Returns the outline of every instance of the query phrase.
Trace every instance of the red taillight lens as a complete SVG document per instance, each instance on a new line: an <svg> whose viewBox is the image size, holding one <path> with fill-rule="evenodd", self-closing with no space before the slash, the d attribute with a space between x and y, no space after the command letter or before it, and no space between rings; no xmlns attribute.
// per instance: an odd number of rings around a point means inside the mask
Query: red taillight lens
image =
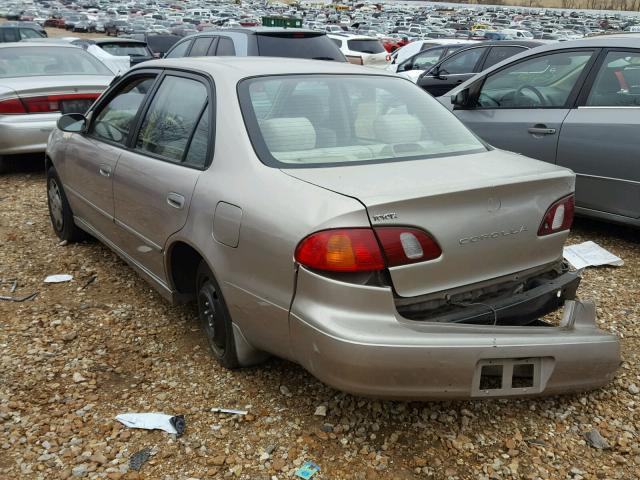
<svg viewBox="0 0 640 480"><path fill-rule="evenodd" d="M574 195L572 194L553 203L547 211L539 228L538 232L538 236L543 236L567 230L571 227L574 218L575 204Z"/></svg>
<svg viewBox="0 0 640 480"><path fill-rule="evenodd" d="M52 113L61 111L62 102L85 101L93 102L99 97L100 93L85 93L81 94L68 94L28 97L22 98L13 98L0 101L0 114L20 114L43 113Z"/></svg>
<svg viewBox="0 0 640 480"><path fill-rule="evenodd" d="M93 102L101 95L97 93L91 93L89 94L69 94L53 95L33 97L27 97L22 99L28 113L51 113L60 111L62 102L69 101L67 102L87 100Z"/></svg>
<svg viewBox="0 0 640 480"><path fill-rule="evenodd" d="M442 252L441 248L433 238L425 232L419 229L404 227L379 227L374 230L379 239L385 255L388 267L417 263L435 259L441 256Z"/></svg>
<svg viewBox="0 0 640 480"><path fill-rule="evenodd" d="M19 98L12 98L10 99L0 101L0 114L23 114L27 113L24 105Z"/></svg>
<svg viewBox="0 0 640 480"><path fill-rule="evenodd" d="M317 232L306 237L296 248L295 257L296 261L303 265L312 269L340 272L356 272L381 270L385 268L384 260L373 230L366 228L355 228L351 229L336 229Z"/></svg>
<svg viewBox="0 0 640 480"><path fill-rule="evenodd" d="M387 54L386 57L386 61L389 62L391 61L391 55Z"/></svg>

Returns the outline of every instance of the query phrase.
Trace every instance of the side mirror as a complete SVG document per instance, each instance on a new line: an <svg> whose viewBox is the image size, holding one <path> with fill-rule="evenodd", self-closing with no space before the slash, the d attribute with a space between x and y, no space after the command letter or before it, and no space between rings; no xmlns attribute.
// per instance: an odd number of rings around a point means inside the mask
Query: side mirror
<svg viewBox="0 0 640 480"><path fill-rule="evenodd" d="M412 69L412 62L406 62L398 66L397 69L398 72L403 72L408 71Z"/></svg>
<svg viewBox="0 0 640 480"><path fill-rule="evenodd" d="M63 115L58 119L57 123L57 127L64 132L77 133L84 131L87 123L86 117L84 115L77 113L72 113Z"/></svg>
<svg viewBox="0 0 640 480"><path fill-rule="evenodd" d="M451 102L454 107L454 110L459 109L465 109L469 107L469 90L470 89L466 88L451 96Z"/></svg>

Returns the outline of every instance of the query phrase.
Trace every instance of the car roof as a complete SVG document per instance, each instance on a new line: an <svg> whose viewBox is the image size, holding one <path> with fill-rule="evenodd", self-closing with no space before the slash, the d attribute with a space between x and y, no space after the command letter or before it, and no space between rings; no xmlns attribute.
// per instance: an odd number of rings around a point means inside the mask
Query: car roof
<svg viewBox="0 0 640 480"><path fill-rule="evenodd" d="M529 48L534 48L543 45L544 43L539 41L533 40L496 40L494 41L481 41L473 45L468 46L470 47L481 46L521 46Z"/></svg>
<svg viewBox="0 0 640 480"><path fill-rule="evenodd" d="M378 40L378 38L370 35L357 34L343 33L328 33L327 36L331 38L350 40Z"/></svg>
<svg viewBox="0 0 640 480"><path fill-rule="evenodd" d="M325 32L316 30L299 28L262 27L239 27L235 28L232 28L209 30L193 34L183 38L188 38L200 36L223 35L229 32L242 33L248 35L254 35L264 33L291 33L289 32L298 33L302 33L313 34L318 36L326 34Z"/></svg>
<svg viewBox="0 0 640 480"><path fill-rule="evenodd" d="M90 39L94 42L99 45L109 43L134 43L142 45L146 45L146 42L142 40L133 39L121 37L110 38L109 36L105 38L100 38Z"/></svg>
<svg viewBox="0 0 640 480"><path fill-rule="evenodd" d="M154 68L185 68L213 74L217 78L224 77L228 79L237 81L247 77L278 75L315 74L345 74L378 75L402 79L400 76L380 69L375 69L351 64L347 62L338 62L314 60L297 58L267 57L252 56L248 57L230 57L189 57L155 60L152 64ZM140 68L149 68L150 64L143 63L131 70L136 70Z"/></svg>

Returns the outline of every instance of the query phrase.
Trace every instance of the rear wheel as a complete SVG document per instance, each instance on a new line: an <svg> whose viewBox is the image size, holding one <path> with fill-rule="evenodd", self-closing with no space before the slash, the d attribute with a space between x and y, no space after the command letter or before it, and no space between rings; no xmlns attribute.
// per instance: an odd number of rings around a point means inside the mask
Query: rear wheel
<svg viewBox="0 0 640 480"><path fill-rule="evenodd" d="M56 234L61 240L65 240L71 242L82 240L85 236L84 232L75 225L72 212L60 180L54 167L50 167L47 171L47 193L49 214L52 226Z"/></svg>
<svg viewBox="0 0 640 480"><path fill-rule="evenodd" d="M231 319L218 284L207 264L203 260L198 267L197 276L197 299L199 318L202 328L206 335L211 351L218 362L226 368L231 369L239 368L239 363L236 351Z"/></svg>

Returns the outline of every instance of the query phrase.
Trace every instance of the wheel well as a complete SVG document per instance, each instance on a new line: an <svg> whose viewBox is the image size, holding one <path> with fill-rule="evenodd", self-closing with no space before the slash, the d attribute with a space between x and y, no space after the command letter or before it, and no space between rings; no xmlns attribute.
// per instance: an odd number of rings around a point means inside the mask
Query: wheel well
<svg viewBox="0 0 640 480"><path fill-rule="evenodd" d="M191 246L183 242L177 242L171 247L170 254L170 270L172 283L178 292L182 294L195 295L196 291L195 281L198 267L203 257Z"/></svg>
<svg viewBox="0 0 640 480"><path fill-rule="evenodd" d="M52 162L51 158L47 155L45 155L45 171L46 173L51 166L52 166Z"/></svg>

